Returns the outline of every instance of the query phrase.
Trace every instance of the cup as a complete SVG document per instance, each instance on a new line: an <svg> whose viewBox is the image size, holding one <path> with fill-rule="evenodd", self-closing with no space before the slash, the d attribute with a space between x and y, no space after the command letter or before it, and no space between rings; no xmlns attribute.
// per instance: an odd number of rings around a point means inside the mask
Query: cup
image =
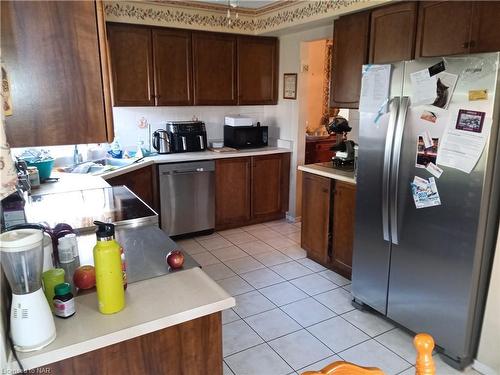
<svg viewBox="0 0 500 375"><path fill-rule="evenodd" d="M42 273L42 279L43 283L44 293L51 309L53 310L53 298L55 294L54 290L55 286L64 282L65 273L64 269L58 268L54 268L56 269L51 269L46 271Z"/></svg>

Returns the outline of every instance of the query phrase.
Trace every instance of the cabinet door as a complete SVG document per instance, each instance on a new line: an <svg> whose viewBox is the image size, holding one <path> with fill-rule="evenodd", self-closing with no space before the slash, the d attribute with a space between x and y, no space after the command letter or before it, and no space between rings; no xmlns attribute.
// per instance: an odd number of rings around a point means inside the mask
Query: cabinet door
<svg viewBox="0 0 500 375"><path fill-rule="evenodd" d="M114 106L151 106L155 105L153 82L153 62L151 32L149 27L142 26L107 23L108 35L108 41L110 56L112 77L113 95L113 102Z"/></svg>
<svg viewBox="0 0 500 375"><path fill-rule="evenodd" d="M278 94L278 38L252 37L239 36L237 40L238 56L238 101L240 105L267 104L277 104Z"/></svg>
<svg viewBox="0 0 500 375"><path fill-rule="evenodd" d="M379 64L404 60L411 60L414 56L417 13L417 2L403 2L376 9L371 12L370 51L370 63L374 63Z"/></svg>
<svg viewBox="0 0 500 375"><path fill-rule="evenodd" d="M331 260L332 266L337 272L350 279L351 277L353 248L355 209L355 185L336 181L335 184L333 208L333 213L332 224L333 222Z"/></svg>
<svg viewBox="0 0 500 375"><path fill-rule="evenodd" d="M237 105L236 59L236 37L233 35L214 33L207 33L193 32L193 61L194 83L194 105Z"/></svg>
<svg viewBox="0 0 500 375"><path fill-rule="evenodd" d="M154 79L155 87L156 105L160 106L175 105L193 105L192 78L191 34L190 31L167 29L152 29L154 61Z"/></svg>
<svg viewBox="0 0 500 375"><path fill-rule="evenodd" d="M362 65L368 62L368 52L369 32L370 12L361 12L341 17L334 22L333 47L333 54L330 104L332 107L351 108L358 108L361 85Z"/></svg>
<svg viewBox="0 0 500 375"><path fill-rule="evenodd" d="M289 184L289 174L290 166L289 162L290 158L289 154L275 154L269 155L252 157L252 174L251 172L252 200L251 204L252 212L252 219L265 218L272 220L283 216L287 208Z"/></svg>
<svg viewBox="0 0 500 375"><path fill-rule="evenodd" d="M302 198L302 214L301 237L301 247L305 249L308 257L326 266L329 259L328 255L329 233L331 189L331 179L324 177L308 173L303 173Z"/></svg>
<svg viewBox="0 0 500 375"><path fill-rule="evenodd" d="M154 170L154 166L149 166L118 176L105 180L112 186L120 186L124 185L140 198L153 209L158 212L157 202L155 202L156 195L155 190L157 188L155 176L153 174Z"/></svg>
<svg viewBox="0 0 500 375"><path fill-rule="evenodd" d="M101 69L100 46L105 40L99 40L102 26L102 13L97 11L96 2L84 1L67 2L53 1L35 2L11 1L1 1L1 32L2 64L10 82L12 109L12 114L5 118L7 140L12 147L24 147L107 142L107 124L112 128L111 118L106 119L105 74Z"/></svg>
<svg viewBox="0 0 500 375"><path fill-rule="evenodd" d="M231 158L216 161L215 196L216 218L216 229L239 226L245 224L250 220L251 216L250 204L251 204L250 182L251 174L251 159L249 158Z"/></svg>
<svg viewBox="0 0 500 375"><path fill-rule="evenodd" d="M469 41L471 28L472 6L472 2L468 1L423 1L419 3L418 26L415 57L425 57L442 56L469 53Z"/></svg>
<svg viewBox="0 0 500 375"><path fill-rule="evenodd" d="M491 52L500 51L500 29L499 25L500 15L500 1L473 1L472 25L470 47L470 53Z"/></svg>

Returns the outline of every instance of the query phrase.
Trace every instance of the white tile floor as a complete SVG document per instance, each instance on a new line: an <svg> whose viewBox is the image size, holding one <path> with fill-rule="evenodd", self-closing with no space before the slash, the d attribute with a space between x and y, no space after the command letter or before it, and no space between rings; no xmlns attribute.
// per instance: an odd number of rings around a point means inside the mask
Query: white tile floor
<svg viewBox="0 0 500 375"><path fill-rule="evenodd" d="M337 360L345 360L362 365L379 367L388 375L395 374L408 375L416 373L413 367L415 355L411 336L375 314L356 310L351 306L350 281L307 258L306 253L300 246L300 224L293 224L282 221L277 221L224 231L193 239L178 241L179 245L203 266L204 271L215 280L236 299L236 307L223 312L223 350L225 375L277 375L300 374L305 371L318 370ZM455 375L461 373L446 365L436 356L437 375ZM479 374L469 369L461 374Z"/></svg>

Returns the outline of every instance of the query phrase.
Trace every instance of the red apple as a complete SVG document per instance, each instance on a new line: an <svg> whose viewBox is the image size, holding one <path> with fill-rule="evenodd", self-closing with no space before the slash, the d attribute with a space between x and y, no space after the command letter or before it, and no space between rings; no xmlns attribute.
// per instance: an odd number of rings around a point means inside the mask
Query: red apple
<svg viewBox="0 0 500 375"><path fill-rule="evenodd" d="M76 287L80 289L89 289L93 288L96 284L95 268L91 265L84 265L77 268L73 276L73 281Z"/></svg>
<svg viewBox="0 0 500 375"><path fill-rule="evenodd" d="M184 261L184 256L181 251L177 250L173 250L166 256L166 260L169 266L173 269L177 269L182 268Z"/></svg>

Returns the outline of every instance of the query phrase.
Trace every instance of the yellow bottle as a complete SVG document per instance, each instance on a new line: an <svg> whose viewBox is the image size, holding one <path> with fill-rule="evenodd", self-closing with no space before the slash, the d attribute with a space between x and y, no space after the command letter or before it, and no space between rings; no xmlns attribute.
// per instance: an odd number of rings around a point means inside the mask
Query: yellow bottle
<svg viewBox="0 0 500 375"><path fill-rule="evenodd" d="M104 314L112 314L121 311L125 306L125 294L123 284L122 263L121 259L120 246L114 237L115 231L113 224L96 221L93 223L98 226L96 233L97 239L97 243L93 249L93 253L96 277L96 283L99 311Z"/></svg>

